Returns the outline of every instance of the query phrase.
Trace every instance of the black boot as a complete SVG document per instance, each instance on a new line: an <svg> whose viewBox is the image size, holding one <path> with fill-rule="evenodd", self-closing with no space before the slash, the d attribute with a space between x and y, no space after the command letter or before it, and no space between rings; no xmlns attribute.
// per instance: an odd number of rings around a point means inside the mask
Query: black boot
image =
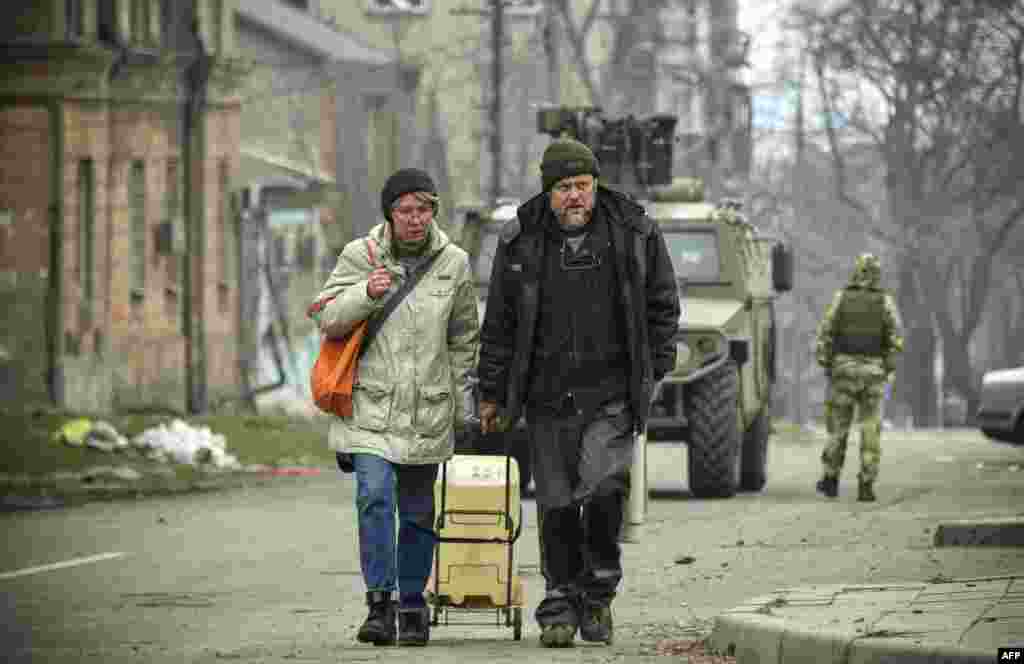
<svg viewBox="0 0 1024 664"><path fill-rule="evenodd" d="M838 496L838 478L826 475L816 483L816 490L829 498L834 498Z"/></svg>
<svg viewBox="0 0 1024 664"><path fill-rule="evenodd" d="M582 640L590 642L603 642L611 646L613 640L613 622L611 608L604 604L585 601L581 603L580 632Z"/></svg>
<svg viewBox="0 0 1024 664"><path fill-rule="evenodd" d="M395 606L390 592L373 591L367 593L366 597L369 608L369 615L359 630L357 637L358 641L365 643L372 643L377 646L392 645L396 642L396 624Z"/></svg>
<svg viewBox="0 0 1024 664"><path fill-rule="evenodd" d="M429 607L398 608L398 642L400 646L426 646L429 640L430 626L430 614Z"/></svg>
<svg viewBox="0 0 1024 664"><path fill-rule="evenodd" d="M873 481L868 481L860 480L858 487L858 501L865 502L873 502L877 500L873 489Z"/></svg>

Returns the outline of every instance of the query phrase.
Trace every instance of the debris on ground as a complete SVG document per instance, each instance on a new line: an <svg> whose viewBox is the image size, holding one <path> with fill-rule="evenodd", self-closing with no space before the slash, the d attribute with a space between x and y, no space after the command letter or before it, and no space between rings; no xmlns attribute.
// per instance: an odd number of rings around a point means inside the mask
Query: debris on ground
<svg viewBox="0 0 1024 664"><path fill-rule="evenodd" d="M177 417L169 423L162 423L145 430L129 440L106 421L94 421L88 418L77 418L67 422L53 434L54 441L76 447L88 447L107 452L116 452L133 446L151 460L166 461L198 466L212 466L216 468L233 470L242 468L239 459L226 451L226 436L214 433L207 427L194 427Z"/></svg>
<svg viewBox="0 0 1024 664"><path fill-rule="evenodd" d="M67 422L57 431L53 435L54 442L63 443L75 447L85 446L107 452L123 450L130 446L129 441L115 429L112 425L105 421L94 421L88 418L77 418Z"/></svg>
<svg viewBox="0 0 1024 664"><path fill-rule="evenodd" d="M148 457L156 459L169 459L181 464L208 465L223 469L240 469L241 465L237 458L226 451L226 436L212 432L208 427L194 427L179 419L175 419L168 424L164 423L147 429L133 438L131 442L137 447L146 451Z"/></svg>
<svg viewBox="0 0 1024 664"><path fill-rule="evenodd" d="M709 650L704 640L678 639L662 639L655 645L655 654L667 656L685 656L684 662L691 664L735 664L735 657L717 654Z"/></svg>

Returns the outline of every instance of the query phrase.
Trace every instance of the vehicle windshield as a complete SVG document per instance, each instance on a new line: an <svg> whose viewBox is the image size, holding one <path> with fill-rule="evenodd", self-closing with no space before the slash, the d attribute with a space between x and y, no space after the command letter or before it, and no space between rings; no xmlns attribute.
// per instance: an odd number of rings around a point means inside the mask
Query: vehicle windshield
<svg viewBox="0 0 1024 664"><path fill-rule="evenodd" d="M711 282L720 281L720 267L719 252L716 233L712 231L678 231L664 233L668 250L678 279L694 282Z"/></svg>

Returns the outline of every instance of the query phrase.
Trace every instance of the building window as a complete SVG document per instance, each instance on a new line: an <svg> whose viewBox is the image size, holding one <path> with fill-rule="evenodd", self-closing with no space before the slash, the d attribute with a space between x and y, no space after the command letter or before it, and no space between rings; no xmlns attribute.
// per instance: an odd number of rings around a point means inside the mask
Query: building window
<svg viewBox="0 0 1024 664"><path fill-rule="evenodd" d="M170 158L166 163L166 179L164 197L164 222L170 230L171 240L170 252L166 257L166 279L169 286L168 299L173 301L168 306L168 313L174 315L180 314L180 303L181 299L178 295L181 289L179 264L181 259L176 247L180 243L181 233L183 233L181 214L181 175L178 159Z"/></svg>
<svg viewBox="0 0 1024 664"><path fill-rule="evenodd" d="M128 188L128 199L130 215L130 232L131 246L130 269L130 285L133 298L141 299L145 290L146 266L146 201L145 170L144 161L134 161L131 166Z"/></svg>
<svg viewBox="0 0 1024 664"><path fill-rule="evenodd" d="M219 287L219 305L222 312L227 311L229 303L229 291L231 286L236 280L235 249L232 219L230 165L227 160L221 160L218 169L218 191L219 199L217 219L217 240L219 247L220 280Z"/></svg>
<svg viewBox="0 0 1024 664"><path fill-rule="evenodd" d="M65 0L65 22L67 38L72 40L83 37L85 32L84 15L82 4L82 0Z"/></svg>
<svg viewBox="0 0 1024 664"><path fill-rule="evenodd" d="M90 159L79 160L77 177L78 197L78 278L81 290L81 305L83 316L87 322L91 317L92 307L95 291L95 187L94 162Z"/></svg>
<svg viewBox="0 0 1024 664"><path fill-rule="evenodd" d="M230 166L227 160L222 160L219 166L218 180L219 184L219 200L217 230L220 249L221 281L226 284L232 284L234 275L234 245L233 241L230 198L231 194Z"/></svg>
<svg viewBox="0 0 1024 664"><path fill-rule="evenodd" d="M305 11L309 11L309 0L282 0L282 4L301 10Z"/></svg>
<svg viewBox="0 0 1024 664"><path fill-rule="evenodd" d="M146 43L150 41L150 0L130 0L130 15L131 37L134 42L139 43Z"/></svg>
<svg viewBox="0 0 1024 664"><path fill-rule="evenodd" d="M210 0L211 25L210 26L210 51L217 54L221 54L223 50L222 38L224 26L224 0Z"/></svg>
<svg viewBox="0 0 1024 664"><path fill-rule="evenodd" d="M178 225L181 207L180 191L180 177L179 160L172 158L167 160L166 169L166 178L164 204L164 221L173 225ZM175 227L175 231L179 230Z"/></svg>

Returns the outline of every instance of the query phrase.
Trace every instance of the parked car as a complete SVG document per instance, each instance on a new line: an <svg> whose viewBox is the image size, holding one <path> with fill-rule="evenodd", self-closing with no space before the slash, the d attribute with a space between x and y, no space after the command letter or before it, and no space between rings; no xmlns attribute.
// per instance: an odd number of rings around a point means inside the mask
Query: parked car
<svg viewBox="0 0 1024 664"><path fill-rule="evenodd" d="M977 414L978 426L987 437L1002 441L1024 444L1024 366L1020 367L988 371L983 375L979 408Z"/></svg>

